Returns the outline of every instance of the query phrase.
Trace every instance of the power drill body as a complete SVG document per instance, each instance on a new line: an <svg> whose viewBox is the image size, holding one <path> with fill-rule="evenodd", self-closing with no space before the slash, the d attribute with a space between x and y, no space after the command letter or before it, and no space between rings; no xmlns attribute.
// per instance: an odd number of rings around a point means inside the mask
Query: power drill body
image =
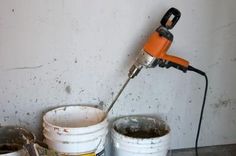
<svg viewBox="0 0 236 156"><path fill-rule="evenodd" d="M189 62L181 58L174 56L173 56L166 54L173 40L173 34L168 29L172 29L179 19L181 14L177 9L173 8L170 8L163 17L161 21L161 26L157 28L155 32L151 34L151 35L141 51L137 57L135 62L130 69L128 74L129 78L134 78L139 72L143 67L149 68L153 68L157 66L169 68L170 67L174 67L181 70L185 72L188 68Z"/></svg>
<svg viewBox="0 0 236 156"><path fill-rule="evenodd" d="M107 113L109 112L120 95L130 80L136 76L140 72L143 67L149 68L153 68L157 66L169 68L170 67L174 67L181 70L185 72L190 69L189 68L189 62L181 58L174 56L168 55L167 52L173 40L173 34L168 30L173 28L179 19L181 15L181 14L178 10L174 8L170 8L163 17L161 21L161 26L157 28L155 32L151 34L151 35L138 55L135 62L131 67L128 74L128 78L114 99L109 107L107 111Z"/></svg>

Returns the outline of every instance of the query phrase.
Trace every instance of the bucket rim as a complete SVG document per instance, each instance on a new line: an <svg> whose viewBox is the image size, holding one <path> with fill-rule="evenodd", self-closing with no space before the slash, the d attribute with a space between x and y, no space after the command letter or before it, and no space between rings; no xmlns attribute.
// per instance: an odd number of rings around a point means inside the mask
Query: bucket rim
<svg viewBox="0 0 236 156"><path fill-rule="evenodd" d="M123 116L118 118L114 121L112 125L111 136L113 138L121 139L130 143L134 143L145 144L149 142L155 143L159 143L161 140L165 140L166 139L170 136L171 132L170 126L163 120L161 118L145 115L129 115L127 116ZM156 120L157 120L164 123L167 128L168 132L165 134L161 136L149 138L136 138L128 136L125 135L119 132L114 128L116 123L120 120L127 118L150 118Z"/></svg>
<svg viewBox="0 0 236 156"><path fill-rule="evenodd" d="M60 133L64 134L73 133L71 134L76 134L85 133L81 131L88 131L88 134L92 129L101 128L99 127L104 127L108 126L108 122L107 117L104 111L101 109L91 106L85 105L86 106L80 105L69 105L67 106L63 106L57 107L46 112L43 117L43 126L46 127L51 128L55 130L60 131ZM62 109L67 108L69 107L81 107L95 109L101 111L106 117L103 117L103 119L97 123L96 124L82 127L73 127L61 126L55 125L49 122L46 118L47 114L52 112L53 111ZM77 132L80 131L82 132Z"/></svg>

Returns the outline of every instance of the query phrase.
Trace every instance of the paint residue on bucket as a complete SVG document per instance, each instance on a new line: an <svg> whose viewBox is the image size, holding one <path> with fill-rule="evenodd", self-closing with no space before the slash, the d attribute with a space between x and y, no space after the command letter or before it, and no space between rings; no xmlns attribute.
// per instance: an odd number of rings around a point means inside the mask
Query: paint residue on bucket
<svg viewBox="0 0 236 156"><path fill-rule="evenodd" d="M63 107L60 107L52 110L46 113L43 118L43 126L44 128L43 133L45 138L44 141L48 146L49 148L54 150L61 154L66 155L91 155L91 153L96 154L100 153L104 150L106 142L106 136L108 132L108 123L107 118L104 118L105 114L104 111L94 107L84 106L67 106Z"/></svg>

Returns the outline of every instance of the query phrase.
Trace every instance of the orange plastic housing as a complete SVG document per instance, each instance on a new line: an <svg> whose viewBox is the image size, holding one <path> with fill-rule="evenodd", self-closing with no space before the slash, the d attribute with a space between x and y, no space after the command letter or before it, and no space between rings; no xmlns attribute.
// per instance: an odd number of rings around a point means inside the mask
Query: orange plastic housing
<svg viewBox="0 0 236 156"><path fill-rule="evenodd" d="M169 55L167 54L166 53L170 46L172 42L166 38L160 35L159 34L158 32L154 32L150 37L144 46L144 51L148 53L152 56L157 58L158 59L162 59L182 66L187 68L189 66L189 62L188 61L178 57Z"/></svg>

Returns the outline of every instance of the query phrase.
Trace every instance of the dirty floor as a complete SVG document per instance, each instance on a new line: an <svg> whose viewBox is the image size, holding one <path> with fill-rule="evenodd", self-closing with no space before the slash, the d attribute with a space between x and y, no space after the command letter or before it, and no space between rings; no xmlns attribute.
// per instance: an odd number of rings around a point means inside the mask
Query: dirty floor
<svg viewBox="0 0 236 156"><path fill-rule="evenodd" d="M216 146L200 148L199 151L199 156L236 156L236 144L232 145L228 145ZM171 152L167 155L170 156L195 156L195 152L194 149L181 149L179 150L175 150L169 151Z"/></svg>

